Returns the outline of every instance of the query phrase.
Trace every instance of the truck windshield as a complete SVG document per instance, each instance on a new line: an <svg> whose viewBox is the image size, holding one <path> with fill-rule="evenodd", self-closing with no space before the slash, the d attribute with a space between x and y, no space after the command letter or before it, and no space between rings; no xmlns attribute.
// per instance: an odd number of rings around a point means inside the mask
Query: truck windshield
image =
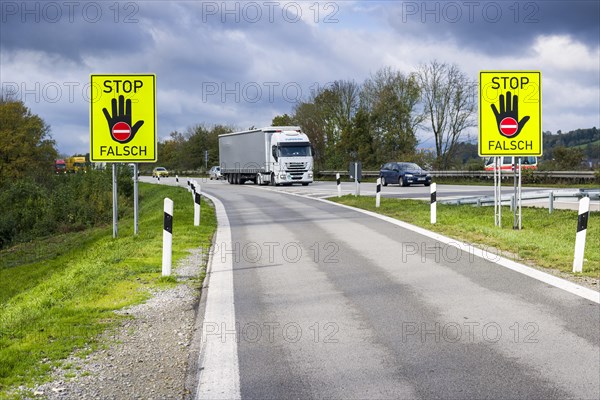
<svg viewBox="0 0 600 400"><path fill-rule="evenodd" d="M286 144L288 143L279 145L279 152L281 157L306 157L312 155L310 145L307 143L294 143Z"/></svg>

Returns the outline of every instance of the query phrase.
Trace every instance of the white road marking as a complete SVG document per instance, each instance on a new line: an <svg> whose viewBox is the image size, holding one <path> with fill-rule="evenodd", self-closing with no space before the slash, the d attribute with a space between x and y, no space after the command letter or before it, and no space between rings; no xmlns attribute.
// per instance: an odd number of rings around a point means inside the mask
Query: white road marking
<svg viewBox="0 0 600 400"><path fill-rule="evenodd" d="M202 325L202 339L199 364L199 380L196 392L196 399L241 399L240 388L240 383L235 317L232 257L222 257L219 252L211 255L207 271L207 280L210 286L202 289L207 295L206 307ZM203 193L215 206L218 225L214 243L218 243L222 246L228 246L231 250L232 242L230 224L223 204L215 197Z"/></svg>

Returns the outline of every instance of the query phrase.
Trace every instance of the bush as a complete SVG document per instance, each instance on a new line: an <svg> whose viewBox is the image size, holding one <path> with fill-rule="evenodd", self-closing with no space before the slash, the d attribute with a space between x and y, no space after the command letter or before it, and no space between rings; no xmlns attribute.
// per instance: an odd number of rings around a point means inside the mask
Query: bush
<svg viewBox="0 0 600 400"><path fill-rule="evenodd" d="M110 169L105 171L93 171L83 174L53 176L46 181L41 183L29 178L5 182L0 189L0 202L4 211L0 214L0 249L14 243L26 241L57 232L69 232L110 223L112 219L112 177ZM119 205L119 212L122 216L130 204L133 192L133 185L130 173L126 168L121 168L118 175Z"/></svg>

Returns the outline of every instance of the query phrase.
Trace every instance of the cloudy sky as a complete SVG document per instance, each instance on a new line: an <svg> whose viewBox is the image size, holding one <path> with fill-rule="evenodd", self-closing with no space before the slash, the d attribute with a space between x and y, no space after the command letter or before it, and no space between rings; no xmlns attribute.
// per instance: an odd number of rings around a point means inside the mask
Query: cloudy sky
<svg viewBox="0 0 600 400"><path fill-rule="evenodd" d="M542 72L543 90L543 130L552 132L600 126L600 4L599 0L579 1L341 1L319 2L313 1L170 1L94 1L2 1L0 5L0 82L4 92L20 99L50 125L60 152L66 155L89 151L89 75L93 73L156 73L157 79L158 134L161 140L196 123L233 125L240 128L269 125L275 115L291 112L296 102L309 98L311 90L338 79L362 81L385 65L409 74L420 64L435 60L455 64L475 81L480 70L538 70ZM418 135L426 144L430 134L423 130Z"/></svg>

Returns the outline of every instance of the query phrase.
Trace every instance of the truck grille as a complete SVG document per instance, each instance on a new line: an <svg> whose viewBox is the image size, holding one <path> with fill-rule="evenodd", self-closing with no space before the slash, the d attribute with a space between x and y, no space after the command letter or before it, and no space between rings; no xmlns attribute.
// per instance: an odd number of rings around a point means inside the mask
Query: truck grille
<svg viewBox="0 0 600 400"><path fill-rule="evenodd" d="M290 163L286 163L286 169L291 172L292 171L305 171L306 169L306 163L302 162L288 162Z"/></svg>

